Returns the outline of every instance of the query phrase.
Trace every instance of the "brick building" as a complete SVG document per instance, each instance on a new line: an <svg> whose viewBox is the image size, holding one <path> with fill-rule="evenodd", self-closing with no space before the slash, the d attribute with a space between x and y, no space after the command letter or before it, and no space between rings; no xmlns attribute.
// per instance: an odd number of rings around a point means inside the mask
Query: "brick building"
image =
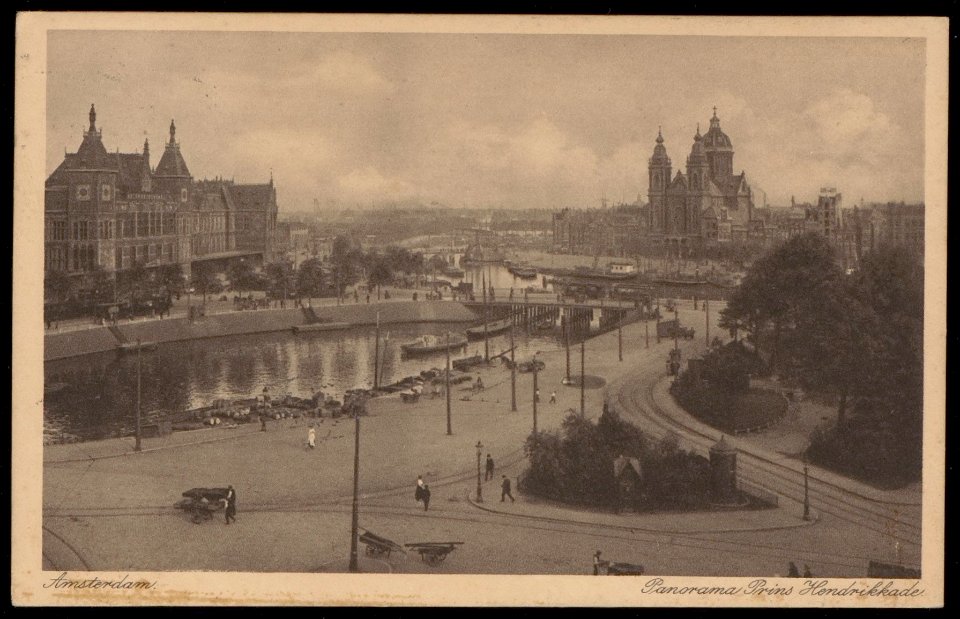
<svg viewBox="0 0 960 619"><path fill-rule="evenodd" d="M102 131L96 127L96 110L91 105L88 128L76 153L69 153L45 182L45 271L59 271L79 277L101 269L111 275L139 264L149 268L178 263L187 276L196 263L219 261L225 263L235 257L250 256L264 261L272 258L277 213L276 192L272 177L268 184L240 184L221 179L195 181L190 173L176 137L176 125L171 121L168 141L155 168L151 167L150 144L145 141L142 153L108 153L102 141Z"/></svg>

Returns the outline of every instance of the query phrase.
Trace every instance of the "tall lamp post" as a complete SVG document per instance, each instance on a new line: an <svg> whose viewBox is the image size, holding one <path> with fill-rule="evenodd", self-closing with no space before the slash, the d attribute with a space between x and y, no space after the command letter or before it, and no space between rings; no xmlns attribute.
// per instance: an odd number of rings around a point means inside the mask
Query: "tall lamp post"
<svg viewBox="0 0 960 619"><path fill-rule="evenodd" d="M538 350L534 355L532 360L533 382L533 391L532 395L533 405L532 409L533 415L533 434L535 445L537 441L538 429L537 417L538 413L538 377L539 369L537 356L541 353Z"/></svg>
<svg viewBox="0 0 960 619"><path fill-rule="evenodd" d="M803 518L804 521L809 521L810 519L809 483L808 482L808 468L806 452L805 450L804 455L803 467L804 477L804 487Z"/></svg>
<svg viewBox="0 0 960 619"><path fill-rule="evenodd" d="M360 410L357 406L354 411L355 425L354 475L353 484L351 535L350 554L349 571L354 573L359 572L358 557L359 503L359 460L360 438Z"/></svg>
<svg viewBox="0 0 960 619"><path fill-rule="evenodd" d="M476 500L479 503L483 502L482 493L481 470L481 459L483 448L483 446L479 439L476 445L477 465L477 477Z"/></svg>
<svg viewBox="0 0 960 619"><path fill-rule="evenodd" d="M511 316L510 338L511 384L511 412L517 412L516 393L516 366L515 359L514 324L515 316Z"/></svg>
<svg viewBox="0 0 960 619"><path fill-rule="evenodd" d="M138 337L137 342L137 383L136 417L135 436L135 451L141 451L141 364L141 341Z"/></svg>
<svg viewBox="0 0 960 619"><path fill-rule="evenodd" d="M446 335L446 360L445 383L446 414L447 424L447 435L452 435L451 414L450 374L451 370L450 365L450 350L449 346L450 338L449 330Z"/></svg>
<svg viewBox="0 0 960 619"><path fill-rule="evenodd" d="M581 341L581 366L580 389L580 410L581 416L585 415L585 339Z"/></svg>

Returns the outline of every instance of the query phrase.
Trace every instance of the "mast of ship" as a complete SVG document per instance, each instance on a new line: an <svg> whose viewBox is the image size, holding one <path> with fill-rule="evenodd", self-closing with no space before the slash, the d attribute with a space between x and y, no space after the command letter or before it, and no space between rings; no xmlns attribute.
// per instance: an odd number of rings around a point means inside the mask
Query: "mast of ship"
<svg viewBox="0 0 960 619"><path fill-rule="evenodd" d="M485 361L489 363L489 351L488 328L488 316L487 293L485 272L482 274L483 282L483 305L484 337L484 341Z"/></svg>

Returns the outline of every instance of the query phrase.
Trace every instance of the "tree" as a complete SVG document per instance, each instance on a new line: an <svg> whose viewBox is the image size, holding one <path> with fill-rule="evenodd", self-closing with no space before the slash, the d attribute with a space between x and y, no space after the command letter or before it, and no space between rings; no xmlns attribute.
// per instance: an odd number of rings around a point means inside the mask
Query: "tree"
<svg viewBox="0 0 960 619"><path fill-rule="evenodd" d="M768 339L770 348L768 366L774 372L780 368L784 352L781 347L785 331L793 331L801 313L808 310L823 290L835 288L843 276L834 259L833 249L820 234L809 233L792 238L758 260L750 269L725 309L721 311L721 327L747 331L758 355L765 347L764 341Z"/></svg>
<svg viewBox="0 0 960 619"><path fill-rule="evenodd" d="M157 272L157 283L166 287L167 291L172 294L176 294L182 291L185 285L186 280L182 268L180 264L167 264L160 267Z"/></svg>
<svg viewBox="0 0 960 619"><path fill-rule="evenodd" d="M345 236L337 236L334 241L330 259L331 268L329 275L331 279L330 283L337 291L337 297L342 296L344 289L360 280L360 268L362 264L363 253L353 240Z"/></svg>
<svg viewBox="0 0 960 619"><path fill-rule="evenodd" d="M251 262L241 258L230 263L227 273L227 277L232 288L242 293L248 291L262 288L263 283L262 279L257 275Z"/></svg>
<svg viewBox="0 0 960 619"><path fill-rule="evenodd" d="M191 284L197 291L201 292L204 304L205 303L208 291L216 289L218 285L218 281L213 271L197 265L192 271Z"/></svg>
<svg viewBox="0 0 960 619"><path fill-rule="evenodd" d="M71 279L65 272L58 270L46 271L44 275L44 297L47 302L59 303L70 297L71 291Z"/></svg>
<svg viewBox="0 0 960 619"><path fill-rule="evenodd" d="M298 295L310 297L319 296L323 286L324 274L322 263L319 258L311 258L301 263L297 270L296 277L296 286Z"/></svg>
<svg viewBox="0 0 960 619"><path fill-rule="evenodd" d="M295 291L293 266L288 260L279 260L266 265L264 269L264 274L266 278L269 289L275 294L285 298L290 291Z"/></svg>

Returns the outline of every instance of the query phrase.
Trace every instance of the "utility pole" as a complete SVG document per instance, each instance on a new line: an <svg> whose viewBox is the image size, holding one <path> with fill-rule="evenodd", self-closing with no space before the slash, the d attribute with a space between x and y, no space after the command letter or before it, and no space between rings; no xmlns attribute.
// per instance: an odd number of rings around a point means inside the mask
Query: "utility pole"
<svg viewBox="0 0 960 619"><path fill-rule="evenodd" d="M704 302L705 320L705 324L706 342L709 347L710 341L710 326L709 303L709 299L705 299Z"/></svg>
<svg viewBox="0 0 960 619"><path fill-rule="evenodd" d="M135 451L141 451L141 374L142 370L141 351L141 341L138 337L137 342L137 384L136 415L135 438Z"/></svg>
<svg viewBox="0 0 960 619"><path fill-rule="evenodd" d="M649 322L645 320L644 322L645 328L645 348L649 348L650 343L649 330Z"/></svg>
<svg viewBox="0 0 960 619"><path fill-rule="evenodd" d="M358 552L359 506L359 460L360 438L360 411L358 407L354 412L355 424L354 478L353 487L351 533L350 554L349 571L354 573L359 572L358 559Z"/></svg>
<svg viewBox="0 0 960 619"><path fill-rule="evenodd" d="M516 373L514 333L514 317L511 318L510 339L510 350L511 372L511 412L517 412L516 391Z"/></svg>
<svg viewBox="0 0 960 619"><path fill-rule="evenodd" d="M450 365L450 348L449 350L450 337L449 330L446 335L446 361L445 384L446 409L447 423L447 435L452 435L451 416L450 374L451 370Z"/></svg>
<svg viewBox="0 0 960 619"><path fill-rule="evenodd" d="M380 376L379 372L380 340L380 312L377 310L376 317L376 328L375 333L376 337L375 348L374 389L379 389L379 382Z"/></svg>
<svg viewBox="0 0 960 619"><path fill-rule="evenodd" d="M580 402L581 416L585 415L585 339L581 341L581 368L580 391Z"/></svg>
<svg viewBox="0 0 960 619"><path fill-rule="evenodd" d="M623 316L622 310L619 314L618 331L618 359L621 363L623 360L623 345L622 338Z"/></svg>
<svg viewBox="0 0 960 619"><path fill-rule="evenodd" d="M476 447L477 459L477 477L476 500L477 503L483 503L481 476L481 460L483 448L482 442L478 440Z"/></svg>
<svg viewBox="0 0 960 619"><path fill-rule="evenodd" d="M809 521L810 519L809 485L808 482L808 466L806 462L804 462L804 486L803 521Z"/></svg>
<svg viewBox="0 0 960 619"><path fill-rule="evenodd" d="M536 443L538 430L537 429L537 419L538 399L537 395L538 389L538 369L536 356L534 356L533 363L533 428L534 440Z"/></svg>
<svg viewBox="0 0 960 619"><path fill-rule="evenodd" d="M680 326L678 314L678 303L674 307L675 319L674 324L675 322L674 330L675 350L678 350L678 343Z"/></svg>
<svg viewBox="0 0 960 619"><path fill-rule="evenodd" d="M570 358L569 323L569 317L565 312L563 319L564 340L566 359L566 382L569 383L571 379L570 372Z"/></svg>
<svg viewBox="0 0 960 619"><path fill-rule="evenodd" d="M484 293L483 297L484 305L483 317L484 323L484 358L486 362L489 362L489 351L488 328L488 312L487 297L485 275L484 273Z"/></svg>

